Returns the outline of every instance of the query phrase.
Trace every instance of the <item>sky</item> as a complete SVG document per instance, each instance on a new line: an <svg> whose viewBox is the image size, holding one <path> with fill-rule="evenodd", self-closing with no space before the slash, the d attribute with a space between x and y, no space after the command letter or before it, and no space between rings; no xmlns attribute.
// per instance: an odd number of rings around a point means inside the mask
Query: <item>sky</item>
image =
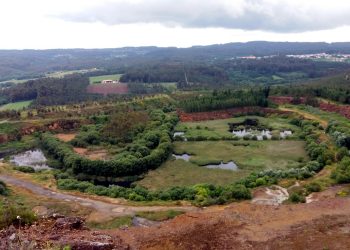
<svg viewBox="0 0 350 250"><path fill-rule="evenodd" d="M195 45L219 44L233 42L262 41L299 41L350 42L350 0L195 0L0 0L0 49L42 49L65 48L113 48L131 46L189 47Z"/></svg>

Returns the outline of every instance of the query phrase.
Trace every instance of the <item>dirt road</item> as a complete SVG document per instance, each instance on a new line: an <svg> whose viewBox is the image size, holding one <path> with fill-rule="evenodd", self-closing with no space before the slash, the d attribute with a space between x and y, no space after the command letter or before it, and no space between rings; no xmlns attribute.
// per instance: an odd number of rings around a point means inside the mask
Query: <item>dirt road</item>
<svg viewBox="0 0 350 250"><path fill-rule="evenodd" d="M328 122L315 115L305 112L301 110L289 108L280 107L279 110L284 111L293 112L298 114L307 119L318 121L322 126L322 127L326 128L328 126Z"/></svg>
<svg viewBox="0 0 350 250"><path fill-rule="evenodd" d="M106 201L96 200L72 194L63 193L44 188L31 182L22 179L18 179L12 176L0 174L0 180L4 181L7 184L26 189L37 195L57 200L75 203L85 207L91 208L104 217L115 217L120 216L133 215L137 212L144 211L150 211L154 212L156 211L177 210L186 212L189 211L194 211L198 209L196 207L188 206L130 206L126 205L109 203Z"/></svg>

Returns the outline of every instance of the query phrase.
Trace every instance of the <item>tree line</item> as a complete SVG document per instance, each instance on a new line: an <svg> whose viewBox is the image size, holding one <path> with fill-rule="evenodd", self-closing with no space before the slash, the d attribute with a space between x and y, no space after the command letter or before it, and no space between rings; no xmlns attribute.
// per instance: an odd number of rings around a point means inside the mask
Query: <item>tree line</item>
<svg viewBox="0 0 350 250"><path fill-rule="evenodd" d="M184 111L189 112L201 112L232 108L239 107L255 106L266 107L268 104L267 98L269 94L269 88L263 88L259 89L255 89L232 91L233 90L213 91L210 95L197 96L193 98L180 101L180 106Z"/></svg>

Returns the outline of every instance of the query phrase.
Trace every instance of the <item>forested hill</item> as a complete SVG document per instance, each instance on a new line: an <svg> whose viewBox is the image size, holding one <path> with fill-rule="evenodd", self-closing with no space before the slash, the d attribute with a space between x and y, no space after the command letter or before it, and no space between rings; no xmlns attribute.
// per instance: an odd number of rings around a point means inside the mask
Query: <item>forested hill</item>
<svg viewBox="0 0 350 250"><path fill-rule="evenodd" d="M126 67L140 65L151 62L199 62L223 59L229 59L233 57L254 55L261 56L295 54L324 53L345 53L350 54L350 43L300 43L278 42L250 42L246 43L232 43L219 45L201 46L196 46L189 48L179 48L139 47L133 47L110 49L70 49L48 50L0 50L0 81L12 79L29 78L34 78L39 77L48 72L66 70L72 70L93 68L116 69L122 70Z"/></svg>

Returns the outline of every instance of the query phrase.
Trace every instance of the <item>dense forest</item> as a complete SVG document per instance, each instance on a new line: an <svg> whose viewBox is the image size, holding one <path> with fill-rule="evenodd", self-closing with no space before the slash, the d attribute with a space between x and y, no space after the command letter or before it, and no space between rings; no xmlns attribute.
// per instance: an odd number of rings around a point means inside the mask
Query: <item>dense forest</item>
<svg viewBox="0 0 350 250"><path fill-rule="evenodd" d="M76 103L90 99L98 98L97 97L86 93L86 89L89 84L88 78L77 74L76 75L72 75L61 78L39 78L41 79L27 81L26 83L13 85L0 91L0 97L3 103L20 101L27 100L35 100L33 104L36 105L56 105L72 103Z"/></svg>
<svg viewBox="0 0 350 250"><path fill-rule="evenodd" d="M349 68L349 63L322 62L283 56L272 57L257 59L241 59L217 60L212 62L184 63L177 62L171 63L150 63L125 69L125 73L120 80L124 82L154 83L159 82L178 82L179 89L186 89L199 86L198 85L217 88L227 85L238 84L272 84L289 83L307 79L311 79L334 74L345 70Z"/></svg>
<svg viewBox="0 0 350 250"><path fill-rule="evenodd" d="M299 84L279 86L275 86L271 88L271 95L279 95L299 97L319 97L329 99L338 102L346 104L350 104L350 79L348 74L341 74L336 76L323 78L324 79L317 79L317 80Z"/></svg>
<svg viewBox="0 0 350 250"><path fill-rule="evenodd" d="M218 91L214 91L208 95L198 96L194 98L190 99L183 100L179 105L187 112L199 112L217 110L238 107L257 106L266 107L268 104L267 98L269 94L269 88L260 89L254 90L252 89L248 90L230 91L232 90Z"/></svg>

